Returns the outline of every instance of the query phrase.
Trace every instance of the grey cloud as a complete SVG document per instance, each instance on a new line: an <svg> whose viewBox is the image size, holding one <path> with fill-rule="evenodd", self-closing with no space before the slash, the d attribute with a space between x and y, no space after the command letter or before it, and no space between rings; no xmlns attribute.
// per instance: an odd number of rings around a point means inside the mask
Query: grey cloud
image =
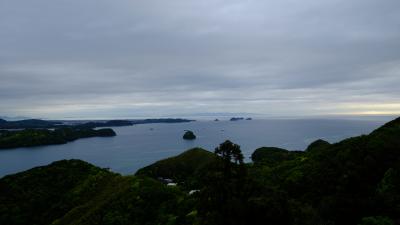
<svg viewBox="0 0 400 225"><path fill-rule="evenodd" d="M88 0L77 1L65 0L2 0L0 6L0 104L8 106L0 109L0 114L13 114L46 117L88 116L139 115L168 115L178 110L186 113L221 112L225 111L288 115L294 114L356 113L378 109L384 113L400 113L400 108L388 107L387 112L383 109L386 105L400 101L400 94L397 85L400 81L400 29L399 0L358 0L352 1L338 0L316 1L306 0L262 1L258 0L238 1L198 1L176 0L172 1ZM351 104L361 107L357 111Z"/></svg>

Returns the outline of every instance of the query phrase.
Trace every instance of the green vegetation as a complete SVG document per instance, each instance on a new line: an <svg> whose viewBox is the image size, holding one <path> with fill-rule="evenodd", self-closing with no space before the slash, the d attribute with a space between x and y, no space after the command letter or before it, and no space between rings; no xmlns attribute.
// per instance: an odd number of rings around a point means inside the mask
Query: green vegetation
<svg viewBox="0 0 400 225"><path fill-rule="evenodd" d="M62 225L67 224L82 224L91 225L102 224L106 225L125 224L151 225L156 224L175 224L177 217L182 213L182 223L190 223L190 218L186 218L187 211L186 198L185 194L176 188L170 188L150 178L129 176L123 177L117 174L101 169L79 160L64 160L53 163L48 166L35 168L19 174L3 177L0 181L0 223L9 225L18 224L24 225L29 224L35 225L44 224Z"/></svg>
<svg viewBox="0 0 400 225"><path fill-rule="evenodd" d="M16 131L1 131L0 136L0 149L37 146L43 145L62 144L81 138L94 137L105 137L116 136L115 132L111 129L102 129L96 130L92 129L62 128L53 130L41 129L28 129Z"/></svg>
<svg viewBox="0 0 400 225"><path fill-rule="evenodd" d="M247 174L245 165L243 161L244 158L242 154L239 146L227 140L214 150L215 155L218 157L208 169L207 174L204 178L203 185L199 194L199 206L198 204L199 219L202 224L253 224L252 220L247 213L249 191L246 187L248 183L247 180Z"/></svg>
<svg viewBox="0 0 400 225"><path fill-rule="evenodd" d="M216 160L216 156L212 153L203 149L199 148L195 148L186 151L177 156L165 159L157 162L151 165L145 167L137 171L135 175L152 177L153 178L168 178L173 180L178 183L182 186L195 189L198 185L198 181L203 174L202 173L208 168L210 164Z"/></svg>
<svg viewBox="0 0 400 225"><path fill-rule="evenodd" d="M361 225L392 225L394 224L392 220L390 218L386 217L379 216L377 217L367 217L363 218L360 224Z"/></svg>
<svg viewBox="0 0 400 225"><path fill-rule="evenodd" d="M184 135L183 134L183 139L188 140L192 140L196 139L196 138L195 134L191 131L186 131Z"/></svg>
<svg viewBox="0 0 400 225"><path fill-rule="evenodd" d="M284 192L293 223L300 224L356 224L361 223L362 218L374 216L384 216L393 221L399 220L400 210L400 177L398 172L400 163L400 119L397 119L376 130L369 135L365 135L348 139L332 145L323 141L315 142L308 147L305 153L290 153L291 157L278 163L254 163L250 168L251 177L262 184L280 191Z"/></svg>
<svg viewBox="0 0 400 225"><path fill-rule="evenodd" d="M251 156L253 162L256 163L265 163L269 165L276 165L279 163L289 160L295 159L299 155L303 153L304 152L298 151L289 151L284 149L273 147L263 147L255 150Z"/></svg>
<svg viewBox="0 0 400 225"><path fill-rule="evenodd" d="M312 143L308 146L306 150L307 152L310 151L314 151L314 150L318 151L318 149L323 149L329 147L330 143L324 140L318 139L320 140L317 140Z"/></svg>
<svg viewBox="0 0 400 225"><path fill-rule="evenodd" d="M177 156L163 160L139 170L135 176L121 176L78 160L62 161L43 167L36 168L0 179L0 224L51 224L55 225L70 224L151 224L241 225L245 224L304 225L315 224L338 225L394 225L400 223L400 118L390 122L368 135L350 138L334 144L319 140L313 143L303 152L293 152L277 148L259 148L252 155L253 163L244 163L239 145L226 141L216 148L213 153L200 149L191 149ZM153 178L161 177L173 179L177 186L167 186ZM200 190L195 192L189 190Z"/></svg>

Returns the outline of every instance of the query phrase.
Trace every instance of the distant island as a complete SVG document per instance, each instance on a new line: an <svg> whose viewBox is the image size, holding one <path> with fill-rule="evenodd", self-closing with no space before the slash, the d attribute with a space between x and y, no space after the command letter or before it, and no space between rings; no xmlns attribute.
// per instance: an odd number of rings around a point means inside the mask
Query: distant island
<svg viewBox="0 0 400 225"><path fill-rule="evenodd" d="M233 117L229 120L231 121L235 121L246 120L252 120L252 118L250 117L246 118L242 117Z"/></svg>
<svg viewBox="0 0 400 225"><path fill-rule="evenodd" d="M42 129L29 129L14 131L4 130L0 130L0 149L6 149L24 147L28 147L46 145L62 144L82 138L95 137L109 137L116 136L116 134L113 130L108 128L104 129L98 129L98 130L86 128L81 129L77 128L59 128L54 130Z"/></svg>
<svg viewBox="0 0 400 225"><path fill-rule="evenodd" d="M164 119L152 119L134 120L130 120L135 124L141 124L158 123L182 123L193 122L197 120L184 119L176 118L166 118Z"/></svg>
<svg viewBox="0 0 400 225"><path fill-rule="evenodd" d="M127 126L131 126L135 124L131 121L125 120L108 120L110 121L98 122L88 122L80 124L74 125L77 127L93 128L102 127L112 127Z"/></svg>
<svg viewBox="0 0 400 225"><path fill-rule="evenodd" d="M89 122L81 124L76 125L76 126L81 127L87 127L91 128L102 127L112 127L125 126L129 126L143 124L164 123L179 123L192 122L196 120L180 119L166 118L168 119L152 119L132 120L112 120L101 122Z"/></svg>
<svg viewBox="0 0 400 225"><path fill-rule="evenodd" d="M166 118L164 119L151 119L129 120L119 120L97 121L75 121L72 123L68 121L58 120L60 121L52 121L36 119L31 119L15 121L7 121L3 119L0 119L0 129L12 129L45 128L58 128L67 127L88 128L107 127L130 126L138 124L163 123L177 123L192 122L196 120L181 119L179 118Z"/></svg>
<svg viewBox="0 0 400 225"><path fill-rule="evenodd" d="M196 138L195 134L191 131L186 131L183 136L183 139L188 140L192 140L196 139Z"/></svg>
<svg viewBox="0 0 400 225"><path fill-rule="evenodd" d="M237 121L244 120L244 118L242 117L233 117L229 120L232 121Z"/></svg>

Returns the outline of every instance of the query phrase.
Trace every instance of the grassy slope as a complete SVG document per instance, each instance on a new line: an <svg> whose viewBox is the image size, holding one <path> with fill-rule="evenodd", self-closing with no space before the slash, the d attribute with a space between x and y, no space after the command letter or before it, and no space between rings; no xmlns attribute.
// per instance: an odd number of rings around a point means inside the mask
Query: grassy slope
<svg viewBox="0 0 400 225"><path fill-rule="evenodd" d="M101 181L107 180L117 175L93 166L85 162L77 160L62 160L43 167L39 167L20 173L14 175L10 175L0 179L0 224L48 224L53 220L63 215L77 205L82 203L95 194L95 190L101 185ZM92 183L91 180L98 180L98 183Z"/></svg>
<svg viewBox="0 0 400 225"><path fill-rule="evenodd" d="M0 223L9 225L18 224L53 224L57 225L68 224L165 224L174 219L179 212L183 212L183 218L187 213L184 204L178 204L187 195L173 187L168 187L155 180L145 177L121 176L79 160L62 160L43 167L39 167L0 179Z"/></svg>
<svg viewBox="0 0 400 225"><path fill-rule="evenodd" d="M177 156L161 160L155 163L145 167L137 171L136 175L146 176L156 178L162 177L163 178L168 178L172 179L177 182L182 182L191 183L190 179L194 178L198 175L211 163L216 159L214 154L206 150L199 148L195 148L186 151Z"/></svg>

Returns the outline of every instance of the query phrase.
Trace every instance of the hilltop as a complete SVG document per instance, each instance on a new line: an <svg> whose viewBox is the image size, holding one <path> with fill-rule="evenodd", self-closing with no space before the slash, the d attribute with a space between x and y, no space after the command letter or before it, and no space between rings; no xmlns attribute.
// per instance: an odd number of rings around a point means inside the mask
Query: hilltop
<svg viewBox="0 0 400 225"><path fill-rule="evenodd" d="M159 178L168 178L174 181L184 185L193 187L192 183L196 181L203 171L207 169L207 167L216 160L215 156L212 152L199 148L195 148L186 151L182 153L177 156L161 160L143 168L138 170L135 175L152 177L156 179Z"/></svg>
<svg viewBox="0 0 400 225"><path fill-rule="evenodd" d="M104 169L99 168L80 160L62 160L43 167L39 167L0 179L0 224L51 224L55 225L70 224L138 224L148 225L157 224L166 224L175 218L180 210L185 211L179 202L184 195L180 190L168 188L155 180L145 177L121 176Z"/></svg>

